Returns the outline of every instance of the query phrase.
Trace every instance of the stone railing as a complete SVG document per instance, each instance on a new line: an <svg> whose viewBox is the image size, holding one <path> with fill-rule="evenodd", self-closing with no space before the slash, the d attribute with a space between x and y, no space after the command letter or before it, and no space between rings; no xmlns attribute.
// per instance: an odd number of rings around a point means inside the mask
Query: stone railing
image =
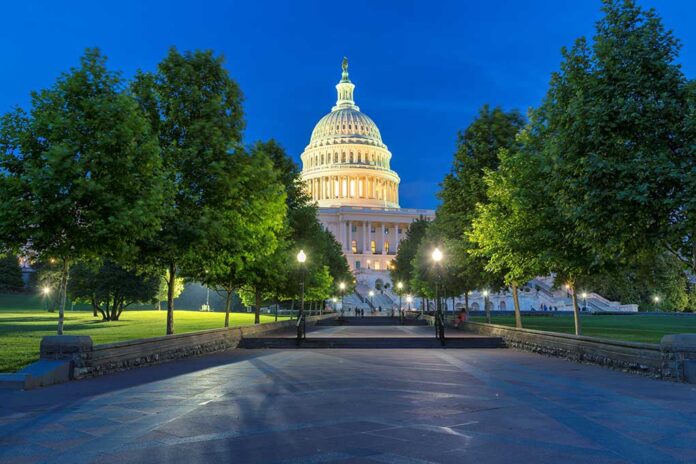
<svg viewBox="0 0 696 464"><path fill-rule="evenodd" d="M501 336L509 347L596 364L668 380L696 383L696 334L665 335L659 344L631 342L526 329L518 329L506 326L472 322L466 322L460 325L460 329L483 335Z"/></svg>
<svg viewBox="0 0 696 464"><path fill-rule="evenodd" d="M150 338L128 340L109 344L93 345L90 336L54 336L44 337L41 343L41 362L61 360L70 362L70 379L76 379L97 376L109 373L156 364L173 360L217 352L236 348L243 338L295 327L296 319L271 323L216 329ZM314 324L318 321L338 317L335 313L325 315L307 316L307 323Z"/></svg>

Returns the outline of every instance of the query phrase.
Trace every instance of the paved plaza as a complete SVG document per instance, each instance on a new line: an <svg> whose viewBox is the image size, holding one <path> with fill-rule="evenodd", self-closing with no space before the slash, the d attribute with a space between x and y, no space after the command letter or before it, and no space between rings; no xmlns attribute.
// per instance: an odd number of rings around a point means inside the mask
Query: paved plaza
<svg viewBox="0 0 696 464"><path fill-rule="evenodd" d="M402 464L435 463L649 463L696 462L696 386L658 381L598 367L507 349L239 349L234 351L30 391L0 393L0 463L13 463L350 463L367 462ZM333 336L348 329L328 327L312 332ZM419 329L381 328L394 335ZM354 328L363 335L372 328Z"/></svg>

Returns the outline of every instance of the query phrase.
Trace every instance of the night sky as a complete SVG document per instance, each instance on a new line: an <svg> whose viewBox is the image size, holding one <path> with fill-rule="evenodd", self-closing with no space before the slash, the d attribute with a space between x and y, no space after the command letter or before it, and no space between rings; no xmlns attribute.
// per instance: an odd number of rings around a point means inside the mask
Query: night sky
<svg viewBox="0 0 696 464"><path fill-rule="evenodd" d="M76 64L85 47L100 47L109 58L109 66L130 78L137 69L152 70L172 45L180 49L211 49L226 56L226 65L245 93L246 143L274 137L298 160L315 124L334 104L342 56L350 58L350 79L356 84L355 101L377 124L393 156L391 165L401 177L401 207L434 208L436 191L451 162L457 131L466 127L484 103L523 110L538 105L545 92L550 74L559 68L560 48L582 35L591 36L600 12L599 0L439 1L244 1L190 2L141 1L93 2L4 2L2 9L3 25L0 31L0 55L4 61L0 75L0 113L29 103L29 91L49 86L61 72ZM641 6L655 7L665 23L683 43L680 60L687 77L696 79L696 0L642 0Z"/></svg>

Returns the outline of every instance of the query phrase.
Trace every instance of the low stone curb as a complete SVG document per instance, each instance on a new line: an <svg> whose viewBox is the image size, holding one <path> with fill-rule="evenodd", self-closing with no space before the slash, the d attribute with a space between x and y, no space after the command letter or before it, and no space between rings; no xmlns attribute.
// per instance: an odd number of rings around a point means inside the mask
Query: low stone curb
<svg viewBox="0 0 696 464"><path fill-rule="evenodd" d="M696 334L665 335L659 344L632 342L526 329L520 329L500 325L472 322L463 322L459 328L476 334L501 336L509 347L570 359L575 361L591 363L649 376L656 378L681 382L696 383Z"/></svg>

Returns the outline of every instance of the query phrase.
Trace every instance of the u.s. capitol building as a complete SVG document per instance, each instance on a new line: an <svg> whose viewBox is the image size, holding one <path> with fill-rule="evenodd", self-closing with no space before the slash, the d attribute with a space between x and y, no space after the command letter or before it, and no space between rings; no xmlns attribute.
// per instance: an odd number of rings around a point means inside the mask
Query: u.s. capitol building
<svg viewBox="0 0 696 464"><path fill-rule="evenodd" d="M402 209L399 203L399 176L390 166L392 155L383 141L377 125L355 103L353 96L355 86L349 79L347 62L344 58L342 77L336 87L338 96L336 104L315 126L309 143L302 154L302 178L310 195L319 207L319 219L326 228L331 231L341 246L351 269L355 274L357 283L379 289L390 281L389 268L410 224L419 217L434 218L434 210Z"/></svg>

